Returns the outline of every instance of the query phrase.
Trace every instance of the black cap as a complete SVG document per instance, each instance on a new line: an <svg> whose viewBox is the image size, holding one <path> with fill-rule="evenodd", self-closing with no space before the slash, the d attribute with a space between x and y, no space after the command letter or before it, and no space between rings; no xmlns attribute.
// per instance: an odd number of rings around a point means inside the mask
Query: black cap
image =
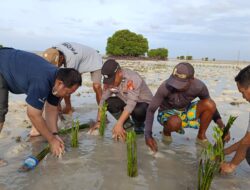
<svg viewBox="0 0 250 190"><path fill-rule="evenodd" d="M103 83L106 84L113 84L115 80L115 75L117 71L120 67L120 66L114 59L110 59L106 61L103 65L101 71L102 76L103 74Z"/></svg>
<svg viewBox="0 0 250 190"><path fill-rule="evenodd" d="M182 62L175 66L175 69L174 67L173 72L167 81L167 84L175 88L176 89L182 89L184 88L189 84L190 80L190 79L194 78L194 70L193 66L189 63L185 62Z"/></svg>

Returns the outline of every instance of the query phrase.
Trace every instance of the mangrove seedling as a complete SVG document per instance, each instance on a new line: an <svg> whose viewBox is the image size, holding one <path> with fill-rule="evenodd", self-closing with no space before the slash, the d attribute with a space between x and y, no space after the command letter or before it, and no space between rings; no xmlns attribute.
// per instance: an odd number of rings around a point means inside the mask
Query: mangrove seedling
<svg viewBox="0 0 250 190"><path fill-rule="evenodd" d="M35 168L44 157L50 152L50 148L48 144L46 146L38 155L34 156L29 156L29 157L25 159L24 164L17 170L20 172L26 172Z"/></svg>
<svg viewBox="0 0 250 190"><path fill-rule="evenodd" d="M227 123L225 128L223 129L223 133L222 137L223 141L223 145L225 143L224 140L225 137L228 133L231 127L237 118L238 117L232 116L230 114L230 116Z"/></svg>
<svg viewBox="0 0 250 190"><path fill-rule="evenodd" d="M106 117L107 107L108 105L105 101L103 105L101 106L103 107L98 108L100 109L100 121L99 134L102 136L104 136L104 134L106 126Z"/></svg>
<svg viewBox="0 0 250 190"><path fill-rule="evenodd" d="M79 120L74 121L72 122L71 135L71 147L78 147L78 139L79 125Z"/></svg>
<svg viewBox="0 0 250 190"><path fill-rule="evenodd" d="M224 158L223 147L222 134L223 134L222 130L219 127L215 126L214 129L213 137L215 141L216 145L217 146L212 146L214 145L210 144L202 151L202 155L199 163L198 176L198 190L209 190L213 179L215 175L219 170L220 163L221 158Z"/></svg>
<svg viewBox="0 0 250 190"><path fill-rule="evenodd" d="M215 145L209 144L207 148L203 150L199 164L198 175L198 190L209 190L213 179L216 173L218 173L220 168L220 164L224 161L224 139L237 117L231 116L230 114L230 116L227 123L225 129L224 127L223 131L217 126L213 128L213 135L212 135L215 142Z"/></svg>
<svg viewBox="0 0 250 190"><path fill-rule="evenodd" d="M136 133L134 131L130 131L128 132L127 133L126 141L127 143L127 173L129 177L136 177L138 175L137 162L137 150L136 137Z"/></svg>

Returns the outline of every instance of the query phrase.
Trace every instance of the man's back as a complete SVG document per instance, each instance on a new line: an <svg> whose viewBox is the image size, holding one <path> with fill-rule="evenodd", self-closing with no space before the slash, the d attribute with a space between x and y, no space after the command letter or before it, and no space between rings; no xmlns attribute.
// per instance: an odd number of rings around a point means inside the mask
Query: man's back
<svg viewBox="0 0 250 190"><path fill-rule="evenodd" d="M81 73L90 72L95 71L101 69L102 65L102 58L100 54L94 49L90 47L78 43L70 42L64 42L64 43L56 45L55 48L62 52L64 54L67 68L73 68L77 70Z"/></svg>
<svg viewBox="0 0 250 190"><path fill-rule="evenodd" d="M46 61L42 58L32 53L27 52L10 48L0 48L0 72L4 77L8 84L10 90L14 93L18 94L23 93L27 93L31 84L32 83L37 82L36 86L37 85L44 83L48 84L52 87L55 79L55 75L58 69Z"/></svg>

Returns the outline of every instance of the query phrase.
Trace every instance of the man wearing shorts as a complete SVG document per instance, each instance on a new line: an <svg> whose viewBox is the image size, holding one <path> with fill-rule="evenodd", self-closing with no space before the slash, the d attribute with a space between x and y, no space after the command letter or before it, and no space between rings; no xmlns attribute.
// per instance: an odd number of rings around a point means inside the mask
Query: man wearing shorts
<svg viewBox="0 0 250 190"><path fill-rule="evenodd" d="M163 137L170 141L172 140L171 135L172 132L178 132L184 134L184 128L190 128L199 129L197 137L197 143L206 146L208 143L205 133L212 119L221 127L225 127L221 119L220 115L217 110L214 101L210 97L208 90L206 86L203 82L196 78L194 78L194 69L192 65L186 62L182 62L175 66L172 75L165 81L161 84L151 102L148 108L146 117L145 126L145 137L146 143L153 151L157 151L157 144L152 135L152 127L154 116L155 111L159 108L157 119L160 124L164 127L163 132ZM197 97L200 100L196 100Z"/></svg>
<svg viewBox="0 0 250 190"><path fill-rule="evenodd" d="M102 74L101 76L102 58L101 56L96 50L84 45L78 43L70 42L64 42L46 50L45 51L42 56L48 61L55 65L59 67L63 66L67 68L73 68L77 70L82 74L90 71L93 89L96 95L96 100L98 105L99 104L102 94L101 81ZM71 105L70 96L64 98L66 106L65 107L62 111L63 113L68 114L72 114L73 110Z"/></svg>

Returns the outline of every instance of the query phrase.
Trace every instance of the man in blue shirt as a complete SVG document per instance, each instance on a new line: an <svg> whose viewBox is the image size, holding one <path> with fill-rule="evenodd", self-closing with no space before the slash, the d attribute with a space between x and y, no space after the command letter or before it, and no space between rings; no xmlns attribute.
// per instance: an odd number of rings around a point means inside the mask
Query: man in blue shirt
<svg viewBox="0 0 250 190"><path fill-rule="evenodd" d="M1 131L5 120L5 116L8 111L8 93L9 91L15 94L26 94L27 96L26 101L28 105L27 108L27 114L35 128L39 131L41 135L45 137L49 142L52 154L59 156L64 150L64 144L60 137L56 134L58 130L57 126L58 112L57 106L61 97L69 96L71 94L80 86L82 81L80 73L74 69L70 68L66 68L58 69L42 58L32 53L27 52L10 48L1 48L0 51L0 133ZM45 120L42 116L43 108L45 111Z"/></svg>

